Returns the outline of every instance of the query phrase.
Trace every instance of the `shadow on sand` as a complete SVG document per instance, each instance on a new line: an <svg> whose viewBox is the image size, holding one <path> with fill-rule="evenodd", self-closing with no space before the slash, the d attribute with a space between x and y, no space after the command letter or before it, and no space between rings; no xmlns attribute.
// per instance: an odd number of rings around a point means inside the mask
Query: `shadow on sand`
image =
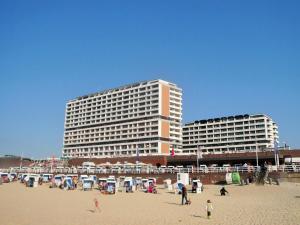
<svg viewBox="0 0 300 225"><path fill-rule="evenodd" d="M193 217L200 218L205 218L205 217L198 215L193 214L194 215L190 215Z"/></svg>
<svg viewBox="0 0 300 225"><path fill-rule="evenodd" d="M95 210L86 210L91 213L95 213Z"/></svg>
<svg viewBox="0 0 300 225"><path fill-rule="evenodd" d="M164 202L167 204L172 205L176 205L181 206L183 204L171 202Z"/></svg>

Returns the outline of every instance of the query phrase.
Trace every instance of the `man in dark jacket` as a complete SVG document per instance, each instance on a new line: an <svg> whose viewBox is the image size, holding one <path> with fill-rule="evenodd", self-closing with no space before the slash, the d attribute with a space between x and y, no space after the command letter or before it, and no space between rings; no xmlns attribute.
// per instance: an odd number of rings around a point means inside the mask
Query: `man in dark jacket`
<svg viewBox="0 0 300 225"><path fill-rule="evenodd" d="M181 195L182 193L182 205L184 205L184 198L185 200L185 204L188 202L187 197L187 190L185 186L186 185L183 185Z"/></svg>
<svg viewBox="0 0 300 225"><path fill-rule="evenodd" d="M220 190L220 192L221 196L225 196L226 192L227 193L229 192L224 188L226 187L222 187Z"/></svg>

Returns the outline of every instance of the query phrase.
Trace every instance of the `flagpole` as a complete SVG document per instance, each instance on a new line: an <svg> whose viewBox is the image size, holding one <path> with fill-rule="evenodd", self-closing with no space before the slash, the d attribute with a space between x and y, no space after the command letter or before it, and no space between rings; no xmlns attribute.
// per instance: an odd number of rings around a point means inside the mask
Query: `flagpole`
<svg viewBox="0 0 300 225"><path fill-rule="evenodd" d="M196 168L197 172L199 168L199 145L197 145L197 170Z"/></svg>
<svg viewBox="0 0 300 225"><path fill-rule="evenodd" d="M256 143L256 167L257 165L256 169L258 169L258 145Z"/></svg>
<svg viewBox="0 0 300 225"><path fill-rule="evenodd" d="M50 173L52 173L53 169L54 160L54 156L52 155L51 163L50 168Z"/></svg>
<svg viewBox="0 0 300 225"><path fill-rule="evenodd" d="M276 140L274 142L274 151L275 155L274 153L275 159L275 164L278 171L279 163L279 159L278 144Z"/></svg>
<svg viewBox="0 0 300 225"><path fill-rule="evenodd" d="M20 168L19 168L21 172L22 165L23 153L22 151L21 155L20 164Z"/></svg>
<svg viewBox="0 0 300 225"><path fill-rule="evenodd" d="M139 162L139 151L138 146L136 152L137 162Z"/></svg>
<svg viewBox="0 0 300 225"><path fill-rule="evenodd" d="M275 165L278 171L277 162L277 152L276 145L276 141L274 141L274 153Z"/></svg>

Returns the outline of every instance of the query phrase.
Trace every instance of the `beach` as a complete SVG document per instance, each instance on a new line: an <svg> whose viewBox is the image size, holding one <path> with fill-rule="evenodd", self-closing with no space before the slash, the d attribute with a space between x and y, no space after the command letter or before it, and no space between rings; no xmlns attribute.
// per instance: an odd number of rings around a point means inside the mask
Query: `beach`
<svg viewBox="0 0 300 225"><path fill-rule="evenodd" d="M220 196L219 192L220 186L216 185L205 185L203 193L199 194L188 193L188 198L192 200L192 205L181 205L181 195L176 195L167 191L160 186L158 188L158 194L153 194L140 192L130 193L119 192L115 195L102 195L98 190L88 191L75 190L73 191L66 191L55 188L50 189L46 183L36 188L28 188L16 181L15 183L4 184L0 186L0 225L89 225L94 224L117 225L139 225L143 224L147 225L180 224L213 224L236 225L244 224L255 225L293 225L300 224L300 184L284 182L280 186L272 185L258 186L253 184L251 185L240 186L230 185L225 187L229 192L228 196ZM206 218L205 206L208 199L212 201L214 209L210 220ZM94 198L98 199L101 211L100 213L94 211Z"/></svg>

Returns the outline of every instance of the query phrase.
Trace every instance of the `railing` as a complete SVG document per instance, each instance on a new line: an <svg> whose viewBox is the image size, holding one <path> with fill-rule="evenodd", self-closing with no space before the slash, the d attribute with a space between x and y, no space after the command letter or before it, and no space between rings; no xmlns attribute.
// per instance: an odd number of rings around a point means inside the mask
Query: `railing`
<svg viewBox="0 0 300 225"><path fill-rule="evenodd" d="M15 169L17 168L11 169L0 169L0 172L4 172L8 173L12 172L21 173L34 173L39 174L46 173L75 174L73 173L84 174L152 174L185 173L220 173L233 172L252 173L256 171L260 171L260 167L252 166L241 166L239 167L210 167L188 168L160 168L154 167L132 168L121 168L117 169L107 168L86 169L66 168L56 168L52 169L48 168L27 168ZM285 172L300 173L300 165L282 165L278 166L270 165L267 168L269 172Z"/></svg>

